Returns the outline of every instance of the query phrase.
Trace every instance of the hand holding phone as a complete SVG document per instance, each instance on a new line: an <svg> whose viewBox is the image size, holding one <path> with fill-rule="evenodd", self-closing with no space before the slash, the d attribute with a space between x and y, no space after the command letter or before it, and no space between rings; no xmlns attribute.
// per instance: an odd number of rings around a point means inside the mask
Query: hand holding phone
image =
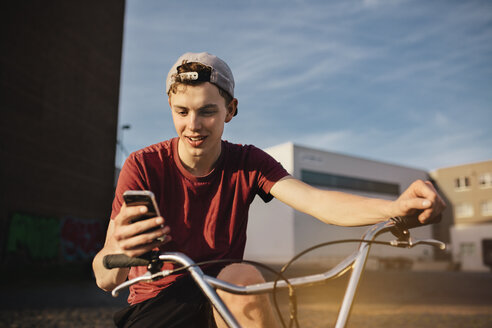
<svg viewBox="0 0 492 328"><path fill-rule="evenodd" d="M161 216L154 194L150 191L144 190L128 190L123 193L123 198L127 206L147 206L148 211L132 221L132 223L135 222ZM159 241L164 241L166 236L163 236L156 239ZM159 229L158 226L157 228L146 231L143 233L147 233ZM160 228L165 228L161 224Z"/></svg>

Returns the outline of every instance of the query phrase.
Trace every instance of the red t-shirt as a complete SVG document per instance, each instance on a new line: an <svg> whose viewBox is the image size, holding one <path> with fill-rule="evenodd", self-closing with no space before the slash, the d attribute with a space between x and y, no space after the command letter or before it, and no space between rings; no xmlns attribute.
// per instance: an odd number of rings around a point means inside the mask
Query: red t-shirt
<svg viewBox="0 0 492 328"><path fill-rule="evenodd" d="M280 164L264 151L249 145L244 146L222 141L222 152L214 170L205 177L195 177L184 168L178 156L178 137L145 148L131 154L125 163L120 174L113 204L111 219L117 215L123 202L122 195L125 190L149 190L154 193L162 216L171 230L172 241L161 247L162 251L182 252L197 262L216 259L242 259L246 240L246 230L249 206L257 193L266 202L273 198L269 193L272 186L288 174ZM178 278L177 274L154 282L134 284L130 289L129 303L134 304L153 297ZM147 271L144 266L130 269L129 280ZM172 264L165 264L162 270L173 268Z"/></svg>

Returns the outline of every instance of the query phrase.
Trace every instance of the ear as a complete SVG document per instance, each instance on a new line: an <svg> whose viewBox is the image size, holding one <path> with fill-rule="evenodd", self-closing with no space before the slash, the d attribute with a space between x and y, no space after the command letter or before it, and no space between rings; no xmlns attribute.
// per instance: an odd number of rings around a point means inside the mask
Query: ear
<svg viewBox="0 0 492 328"><path fill-rule="evenodd" d="M231 121L235 114L237 109L238 103L238 101L235 97L229 104L227 107L227 115L225 119L226 124L227 123Z"/></svg>

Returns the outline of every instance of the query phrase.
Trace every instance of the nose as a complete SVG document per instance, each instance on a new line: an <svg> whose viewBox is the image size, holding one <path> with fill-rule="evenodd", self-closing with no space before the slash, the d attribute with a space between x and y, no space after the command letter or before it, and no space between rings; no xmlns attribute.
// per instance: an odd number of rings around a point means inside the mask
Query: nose
<svg viewBox="0 0 492 328"><path fill-rule="evenodd" d="M188 115L188 129L191 131L196 131L200 130L201 126L201 121L200 117L196 113L192 112Z"/></svg>

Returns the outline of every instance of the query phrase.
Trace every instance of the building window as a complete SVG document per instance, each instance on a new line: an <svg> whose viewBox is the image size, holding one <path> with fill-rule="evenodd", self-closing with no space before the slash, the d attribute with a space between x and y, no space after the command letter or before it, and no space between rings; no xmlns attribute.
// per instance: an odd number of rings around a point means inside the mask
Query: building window
<svg viewBox="0 0 492 328"><path fill-rule="evenodd" d="M472 242L462 242L464 243L460 243L460 250L461 256L470 256L474 254L475 252L475 244Z"/></svg>
<svg viewBox="0 0 492 328"><path fill-rule="evenodd" d="M481 212L482 216L492 216L492 200L487 200L489 201L485 201L481 202Z"/></svg>
<svg viewBox="0 0 492 328"><path fill-rule="evenodd" d="M358 191L379 193L399 196L400 192L400 188L399 184L373 180L364 179L355 177L351 177L327 173L305 170L301 170L301 180L309 184L331 188L340 189L353 190Z"/></svg>
<svg viewBox="0 0 492 328"><path fill-rule="evenodd" d="M468 190L470 186L470 181L469 177L463 176L455 179L455 189L460 190Z"/></svg>
<svg viewBox="0 0 492 328"><path fill-rule="evenodd" d="M466 218L471 217L475 214L474 213L473 205L469 203L460 203L462 204L457 204L455 207L455 214L456 218Z"/></svg>
<svg viewBox="0 0 492 328"><path fill-rule="evenodd" d="M479 186L482 188L491 188L492 186L492 173L484 173L479 176Z"/></svg>

